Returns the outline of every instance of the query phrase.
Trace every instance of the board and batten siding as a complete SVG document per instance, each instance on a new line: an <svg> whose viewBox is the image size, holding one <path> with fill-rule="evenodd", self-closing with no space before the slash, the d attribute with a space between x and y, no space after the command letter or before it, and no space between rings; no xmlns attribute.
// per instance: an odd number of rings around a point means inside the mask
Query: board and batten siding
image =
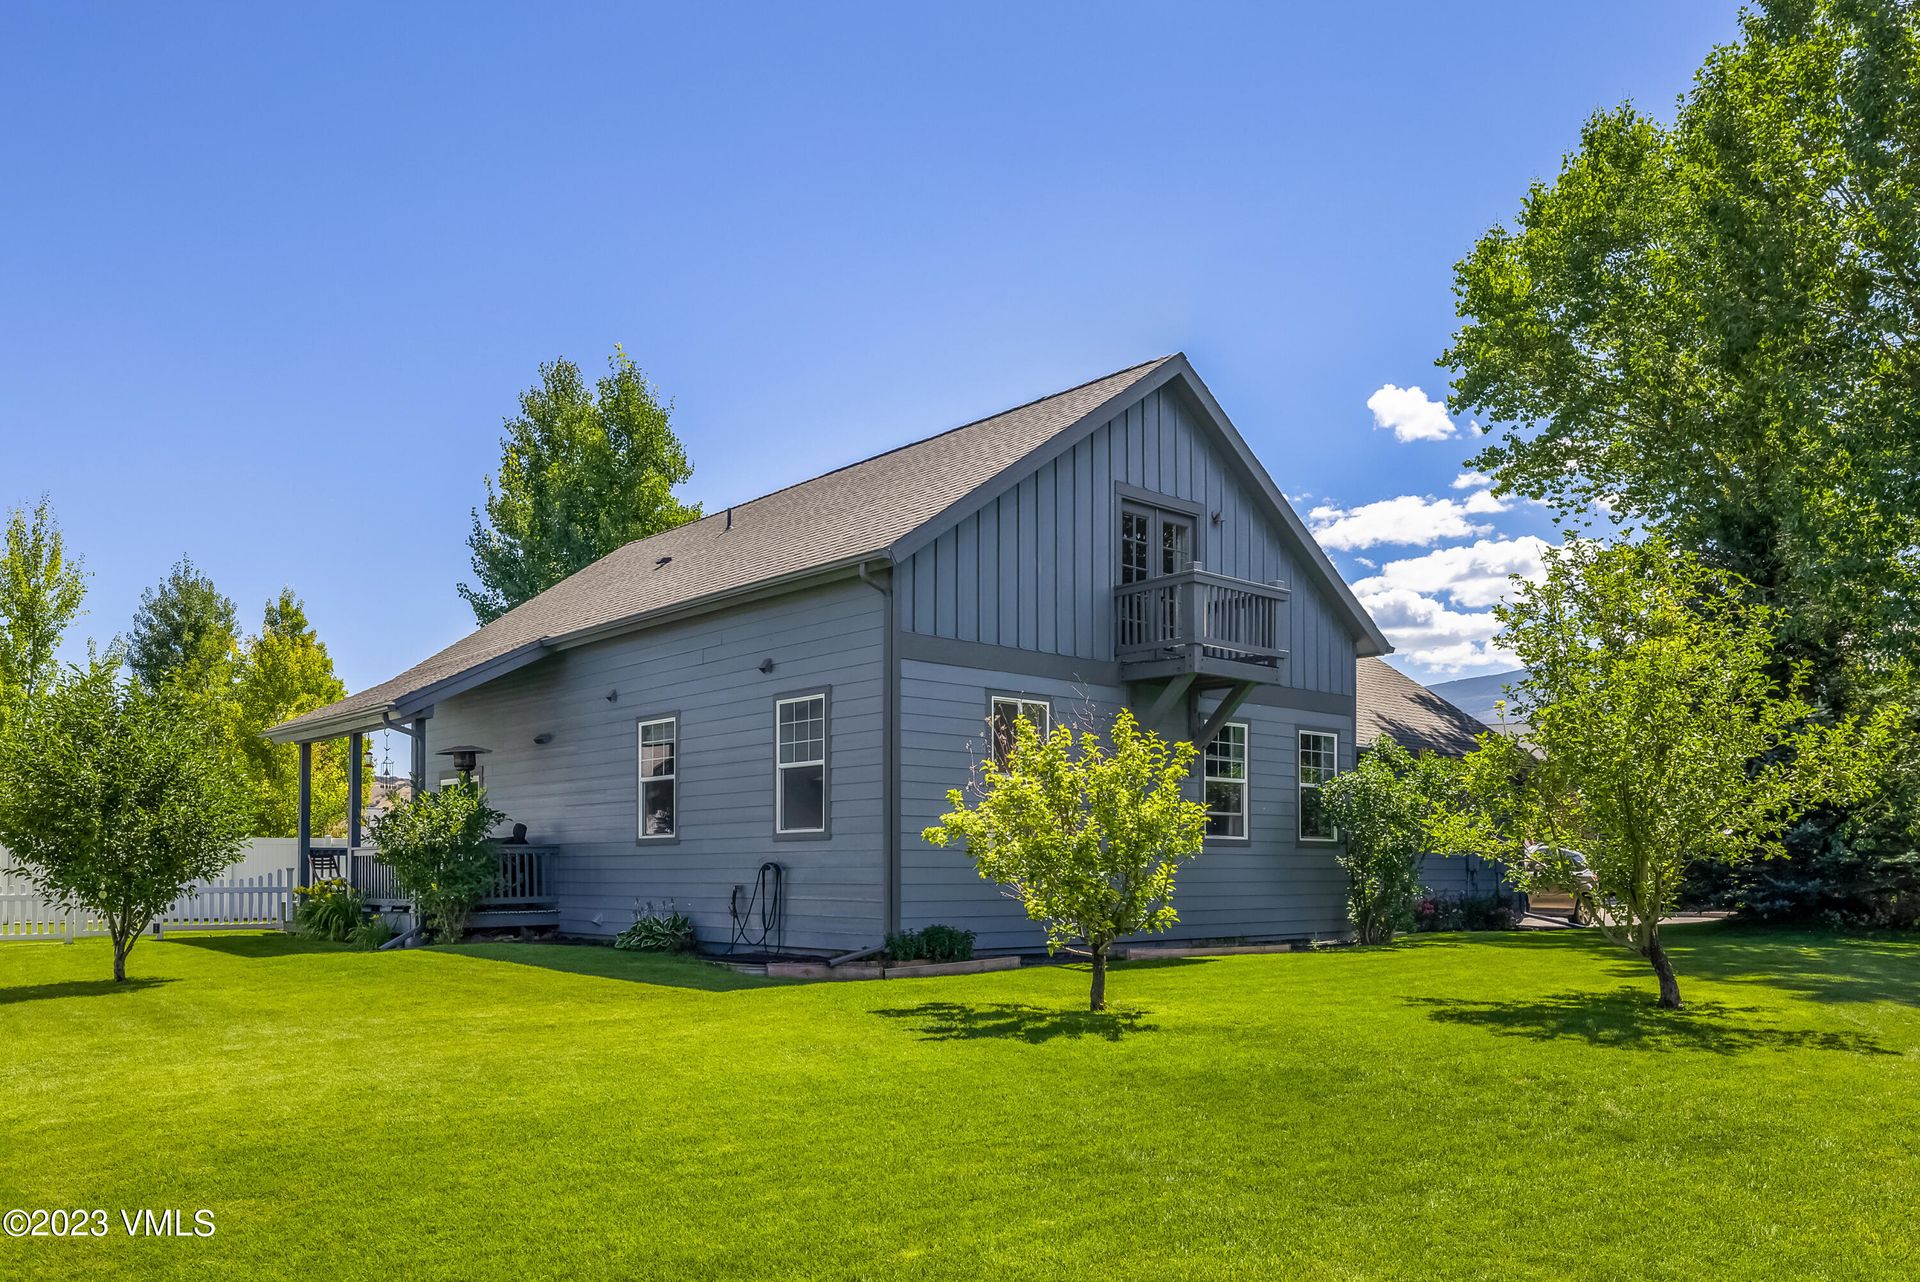
<svg viewBox="0 0 1920 1282"><path fill-rule="evenodd" d="M1112 595L1116 582L1116 483L1170 496L1204 508L1196 523L1201 560L1207 570L1256 582L1283 581L1292 591L1286 609L1288 654L1280 681L1291 688L1343 695L1355 693L1354 637L1322 587L1312 580L1284 533L1269 519L1264 499L1234 470L1181 395L1164 388L1150 394L917 551L898 568L896 586L899 625L913 633L1097 660L1114 658Z"/></svg>
<svg viewBox="0 0 1920 1282"><path fill-rule="evenodd" d="M784 865L785 947L840 951L879 943L884 913L884 596L860 583L842 581L571 649L442 702L427 723L430 755L456 743L489 748L479 760L490 803L527 827L531 841L559 847L556 879L563 933L609 937L632 923L636 902L672 903L692 916L703 945L723 948L730 939L729 894L735 885L750 887L763 860ZM774 708L777 697L830 686L829 836L821 840L774 837ZM671 843L638 841L637 722L668 713L678 715L679 837ZM435 778L446 759L431 757Z"/></svg>
<svg viewBox="0 0 1920 1282"><path fill-rule="evenodd" d="M1121 688L906 659L901 674L901 805L902 925L910 929L937 922L973 930L982 951L1030 951L1044 947L1044 934L1016 902L979 876L969 855L960 846L936 847L923 840L922 831L947 810L947 790L966 785L987 741L987 700L993 691L1049 698L1058 719L1108 725L1127 699ZM1342 770L1353 763L1353 720L1345 716L1250 702L1234 718L1250 727L1249 841L1209 841L1201 857L1179 870L1175 902L1181 921L1164 940L1295 939L1343 935L1349 929L1344 906L1345 879L1330 847L1297 842L1297 730L1328 730L1340 734Z"/></svg>

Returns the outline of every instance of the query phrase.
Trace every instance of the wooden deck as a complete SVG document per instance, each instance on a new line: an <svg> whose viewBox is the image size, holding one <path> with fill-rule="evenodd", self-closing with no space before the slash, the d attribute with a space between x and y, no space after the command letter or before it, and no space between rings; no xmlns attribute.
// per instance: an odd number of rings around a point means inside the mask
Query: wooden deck
<svg viewBox="0 0 1920 1282"><path fill-rule="evenodd" d="M558 925L558 899L553 887L553 864L558 852L551 846L496 845L497 868L494 883L469 916L469 928ZM391 867L381 860L376 848L313 847L314 856L332 855L340 866L340 874L362 893L369 906L383 913L410 914L411 898L400 887Z"/></svg>

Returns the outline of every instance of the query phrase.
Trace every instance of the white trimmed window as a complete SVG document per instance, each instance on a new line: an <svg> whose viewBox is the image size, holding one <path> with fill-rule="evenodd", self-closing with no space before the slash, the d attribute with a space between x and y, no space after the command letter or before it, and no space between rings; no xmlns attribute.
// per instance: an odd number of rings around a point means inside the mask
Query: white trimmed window
<svg viewBox="0 0 1920 1282"><path fill-rule="evenodd" d="M638 725L639 797L638 837L643 840L675 837L677 833L677 718L667 717L640 721Z"/></svg>
<svg viewBox="0 0 1920 1282"><path fill-rule="evenodd" d="M1321 803L1320 787L1337 774L1338 734L1319 731L1301 731L1298 738L1299 818L1299 839L1304 842L1332 842L1339 838Z"/></svg>
<svg viewBox="0 0 1920 1282"><path fill-rule="evenodd" d="M776 705L777 773L776 786L776 831L780 833L822 833L826 831L826 764L828 733L826 694L822 693L777 700Z"/></svg>
<svg viewBox="0 0 1920 1282"><path fill-rule="evenodd" d="M991 698L990 716L993 758L997 765L1004 769L1015 743L1015 727L1018 719L1024 717L1032 724L1039 737L1044 739L1049 735L1051 727L1051 710L1049 701L1018 696L1004 696L996 695Z"/></svg>
<svg viewBox="0 0 1920 1282"><path fill-rule="evenodd" d="M1226 723L1206 747L1203 760L1204 797L1207 814L1206 836L1218 839L1243 839L1247 838L1248 796L1248 726L1244 723Z"/></svg>

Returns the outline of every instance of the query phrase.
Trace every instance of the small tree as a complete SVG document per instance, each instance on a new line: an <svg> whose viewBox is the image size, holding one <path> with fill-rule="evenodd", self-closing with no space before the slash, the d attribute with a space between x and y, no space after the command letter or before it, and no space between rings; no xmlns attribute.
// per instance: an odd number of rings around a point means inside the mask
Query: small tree
<svg viewBox="0 0 1920 1282"><path fill-rule="evenodd" d="M1429 837L1435 849L1498 858L1520 884L1567 888L1612 940L1647 960L1659 978L1661 1007L1681 1008L1677 979L1660 939L1659 920L1675 908L1685 872L1696 860L1735 863L1779 853L1784 828L1811 805L1859 800L1871 761L1886 749L1890 720L1820 726L1799 694L1800 670L1783 689L1770 673L1774 621L1769 610L1749 601L1745 584L1656 539L1611 548L1580 539L1549 555L1545 582L1524 586L1514 604L1497 607L1504 642L1528 669L1514 688L1517 718L1530 726L1526 746L1489 734L1463 764L1461 804L1435 808Z"/></svg>
<svg viewBox="0 0 1920 1282"><path fill-rule="evenodd" d="M1044 740L1024 716L1016 721L1014 743L1003 768L989 755L982 763L977 803L970 808L961 789L947 793L952 811L922 834L934 846L964 840L982 878L1006 885L1031 918L1045 925L1050 953L1076 940L1083 943L1092 960L1091 1010L1105 1010L1105 978L1110 945L1125 934L1163 931L1178 921L1172 902L1177 865L1200 854L1206 821L1206 809L1182 791L1197 750L1187 742L1167 743L1139 726L1124 709L1112 725L1109 747L1094 733L1057 725Z"/></svg>
<svg viewBox="0 0 1920 1282"><path fill-rule="evenodd" d="M1446 785L1447 763L1427 752L1414 757L1389 737L1382 736L1353 768L1320 787L1321 802L1344 842L1337 859L1349 877L1348 910L1361 944L1383 944L1411 925L1414 900L1419 888L1418 860L1427 847L1427 818Z"/></svg>
<svg viewBox="0 0 1920 1282"><path fill-rule="evenodd" d="M115 981L125 980L127 955L150 922L199 880L211 878L233 861L247 832L245 799L222 753L220 727L206 719L205 710L179 694L119 681L117 654L78 669L24 705L0 729L0 839L34 885L56 903L97 913L106 922L113 942Z"/></svg>
<svg viewBox="0 0 1920 1282"><path fill-rule="evenodd" d="M173 684L220 700L230 693L240 643L234 602L219 591L211 578L184 556L158 585L143 592L127 644L126 662L136 678L151 687Z"/></svg>
<svg viewBox="0 0 1920 1282"><path fill-rule="evenodd" d="M467 777L436 791L426 791L372 821L369 835L403 890L410 896L415 912L440 942L457 942L469 912L493 884L498 864L489 833L507 817L486 805L483 789Z"/></svg>

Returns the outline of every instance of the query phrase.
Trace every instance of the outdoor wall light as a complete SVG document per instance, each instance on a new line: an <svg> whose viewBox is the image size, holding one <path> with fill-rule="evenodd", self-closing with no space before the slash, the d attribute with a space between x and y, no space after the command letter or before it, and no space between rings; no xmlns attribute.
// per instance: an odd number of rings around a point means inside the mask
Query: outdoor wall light
<svg viewBox="0 0 1920 1282"><path fill-rule="evenodd" d="M542 733L535 736L533 743L538 746L544 746L550 744L554 736L550 733Z"/></svg>
<svg viewBox="0 0 1920 1282"><path fill-rule="evenodd" d="M776 666L774 660L770 657L766 657L758 666L758 670L763 674L769 674L773 672Z"/></svg>
<svg viewBox="0 0 1920 1282"><path fill-rule="evenodd" d="M435 755L450 756L455 771L464 775L471 775L477 767L477 756L491 751L487 748L474 745L457 745L440 751Z"/></svg>

